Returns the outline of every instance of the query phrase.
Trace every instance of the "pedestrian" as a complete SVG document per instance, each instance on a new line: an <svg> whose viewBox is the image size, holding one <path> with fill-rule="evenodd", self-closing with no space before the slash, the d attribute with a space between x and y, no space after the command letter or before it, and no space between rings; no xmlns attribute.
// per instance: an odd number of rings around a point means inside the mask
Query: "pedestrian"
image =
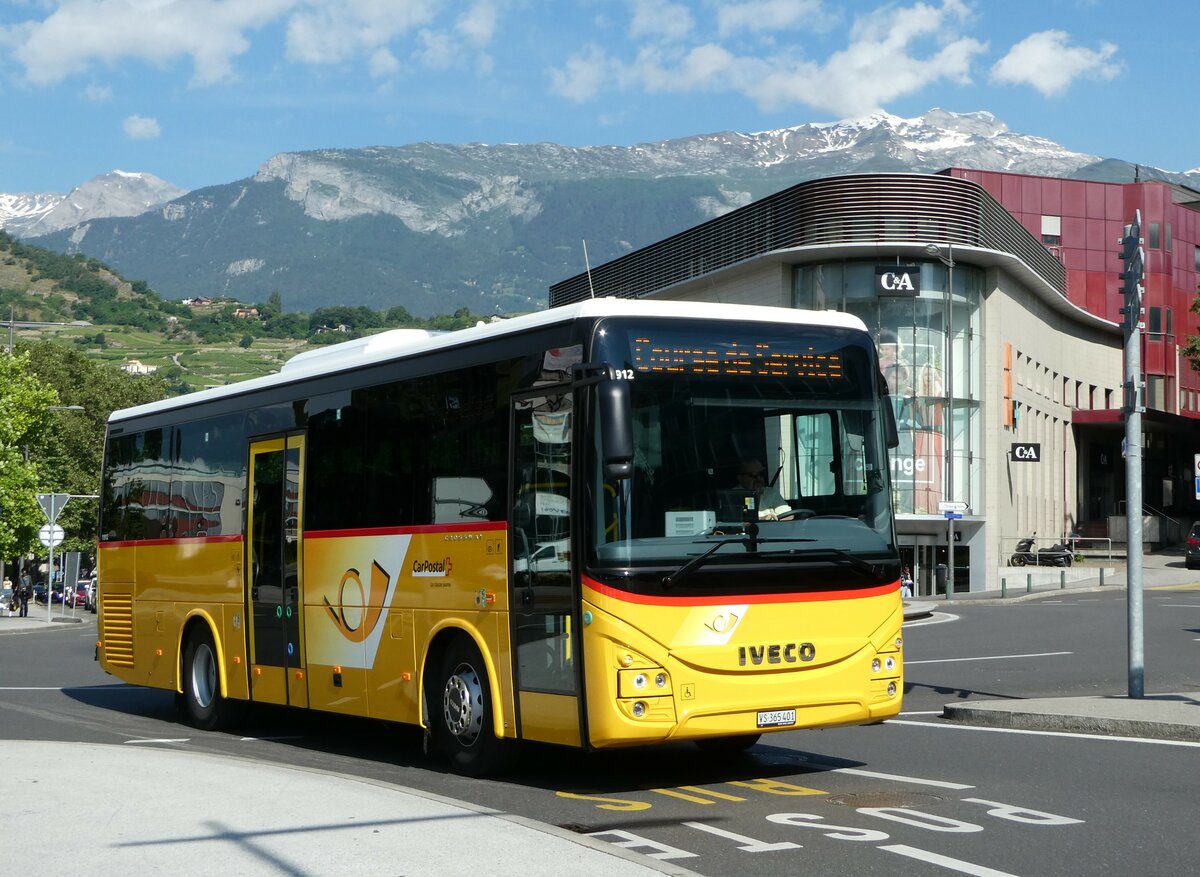
<svg viewBox="0 0 1200 877"><path fill-rule="evenodd" d="M913 580L908 568L904 567L901 573L901 594L902 598L908 598L912 597L913 584Z"/></svg>
<svg viewBox="0 0 1200 877"><path fill-rule="evenodd" d="M14 610L14 605L19 599L17 591L7 573L3 580L3 592L8 594L8 616L13 618Z"/></svg>
<svg viewBox="0 0 1200 877"><path fill-rule="evenodd" d="M20 607L20 617L28 617L29 611L29 602L33 595L32 579L27 566L21 574L19 581L20 599L19 603Z"/></svg>

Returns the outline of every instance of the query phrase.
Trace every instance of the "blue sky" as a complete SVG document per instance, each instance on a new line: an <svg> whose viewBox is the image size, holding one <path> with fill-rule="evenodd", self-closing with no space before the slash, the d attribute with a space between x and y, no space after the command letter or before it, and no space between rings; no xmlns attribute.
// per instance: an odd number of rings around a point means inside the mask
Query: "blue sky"
<svg viewBox="0 0 1200 877"><path fill-rule="evenodd" d="M935 107L961 112L989 110L1016 132L1047 137L1073 150L1180 171L1200 167L1200 115L1196 111L1195 35L1200 32L1200 3L1190 0L1133 3L1099 0L675 0L2 0L0 9L0 192L63 191L108 170L146 171L190 190L252 176L261 163L278 152L436 141L629 145L721 130L749 132L863 116L878 109L909 118Z"/></svg>

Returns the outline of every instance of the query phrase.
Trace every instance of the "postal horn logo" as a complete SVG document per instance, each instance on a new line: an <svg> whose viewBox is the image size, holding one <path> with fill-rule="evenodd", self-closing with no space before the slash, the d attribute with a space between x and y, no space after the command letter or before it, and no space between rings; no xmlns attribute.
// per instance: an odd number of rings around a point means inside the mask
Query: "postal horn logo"
<svg viewBox="0 0 1200 877"><path fill-rule="evenodd" d="M392 576L375 561L372 566L369 591L364 585L359 570L352 568L345 571L338 586L337 605L332 604L328 597L324 598L325 607L340 633L353 643L363 643L378 624L383 614L385 596ZM347 589L351 591L351 599L347 600Z"/></svg>

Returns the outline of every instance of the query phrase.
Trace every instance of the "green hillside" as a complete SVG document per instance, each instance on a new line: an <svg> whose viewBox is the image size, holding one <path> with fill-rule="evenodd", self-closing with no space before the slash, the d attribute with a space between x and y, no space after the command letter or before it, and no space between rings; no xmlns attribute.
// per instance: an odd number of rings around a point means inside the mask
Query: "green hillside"
<svg viewBox="0 0 1200 877"><path fill-rule="evenodd" d="M49 340L75 347L90 358L133 370L139 362L153 378L165 380L172 395L273 373L291 356L317 345L338 342L392 327L451 329L473 324L477 318L464 308L449 316L415 318L402 307L377 312L365 307L327 307L308 313L282 312L282 293L273 290L261 303L219 298L186 304L165 300L141 281L129 281L98 260L66 255L23 243L0 231L0 326L15 342Z"/></svg>

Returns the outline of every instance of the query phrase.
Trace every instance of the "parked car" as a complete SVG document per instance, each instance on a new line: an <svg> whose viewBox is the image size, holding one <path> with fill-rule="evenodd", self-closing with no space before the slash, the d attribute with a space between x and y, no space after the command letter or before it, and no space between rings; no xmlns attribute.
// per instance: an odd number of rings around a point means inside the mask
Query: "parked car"
<svg viewBox="0 0 1200 877"><path fill-rule="evenodd" d="M1188 570L1200 567L1200 521L1193 524L1186 541L1185 560L1185 565Z"/></svg>
<svg viewBox="0 0 1200 877"><path fill-rule="evenodd" d="M97 610L97 581L94 577L86 580L87 590L87 594L85 602L85 608L94 614Z"/></svg>
<svg viewBox="0 0 1200 877"><path fill-rule="evenodd" d="M88 600L88 595L89 581L82 580L77 582L73 590L66 594L66 603L73 608L86 605Z"/></svg>
<svg viewBox="0 0 1200 877"><path fill-rule="evenodd" d="M43 583L35 583L33 586L33 596L35 603L44 604L46 603L46 585Z"/></svg>

